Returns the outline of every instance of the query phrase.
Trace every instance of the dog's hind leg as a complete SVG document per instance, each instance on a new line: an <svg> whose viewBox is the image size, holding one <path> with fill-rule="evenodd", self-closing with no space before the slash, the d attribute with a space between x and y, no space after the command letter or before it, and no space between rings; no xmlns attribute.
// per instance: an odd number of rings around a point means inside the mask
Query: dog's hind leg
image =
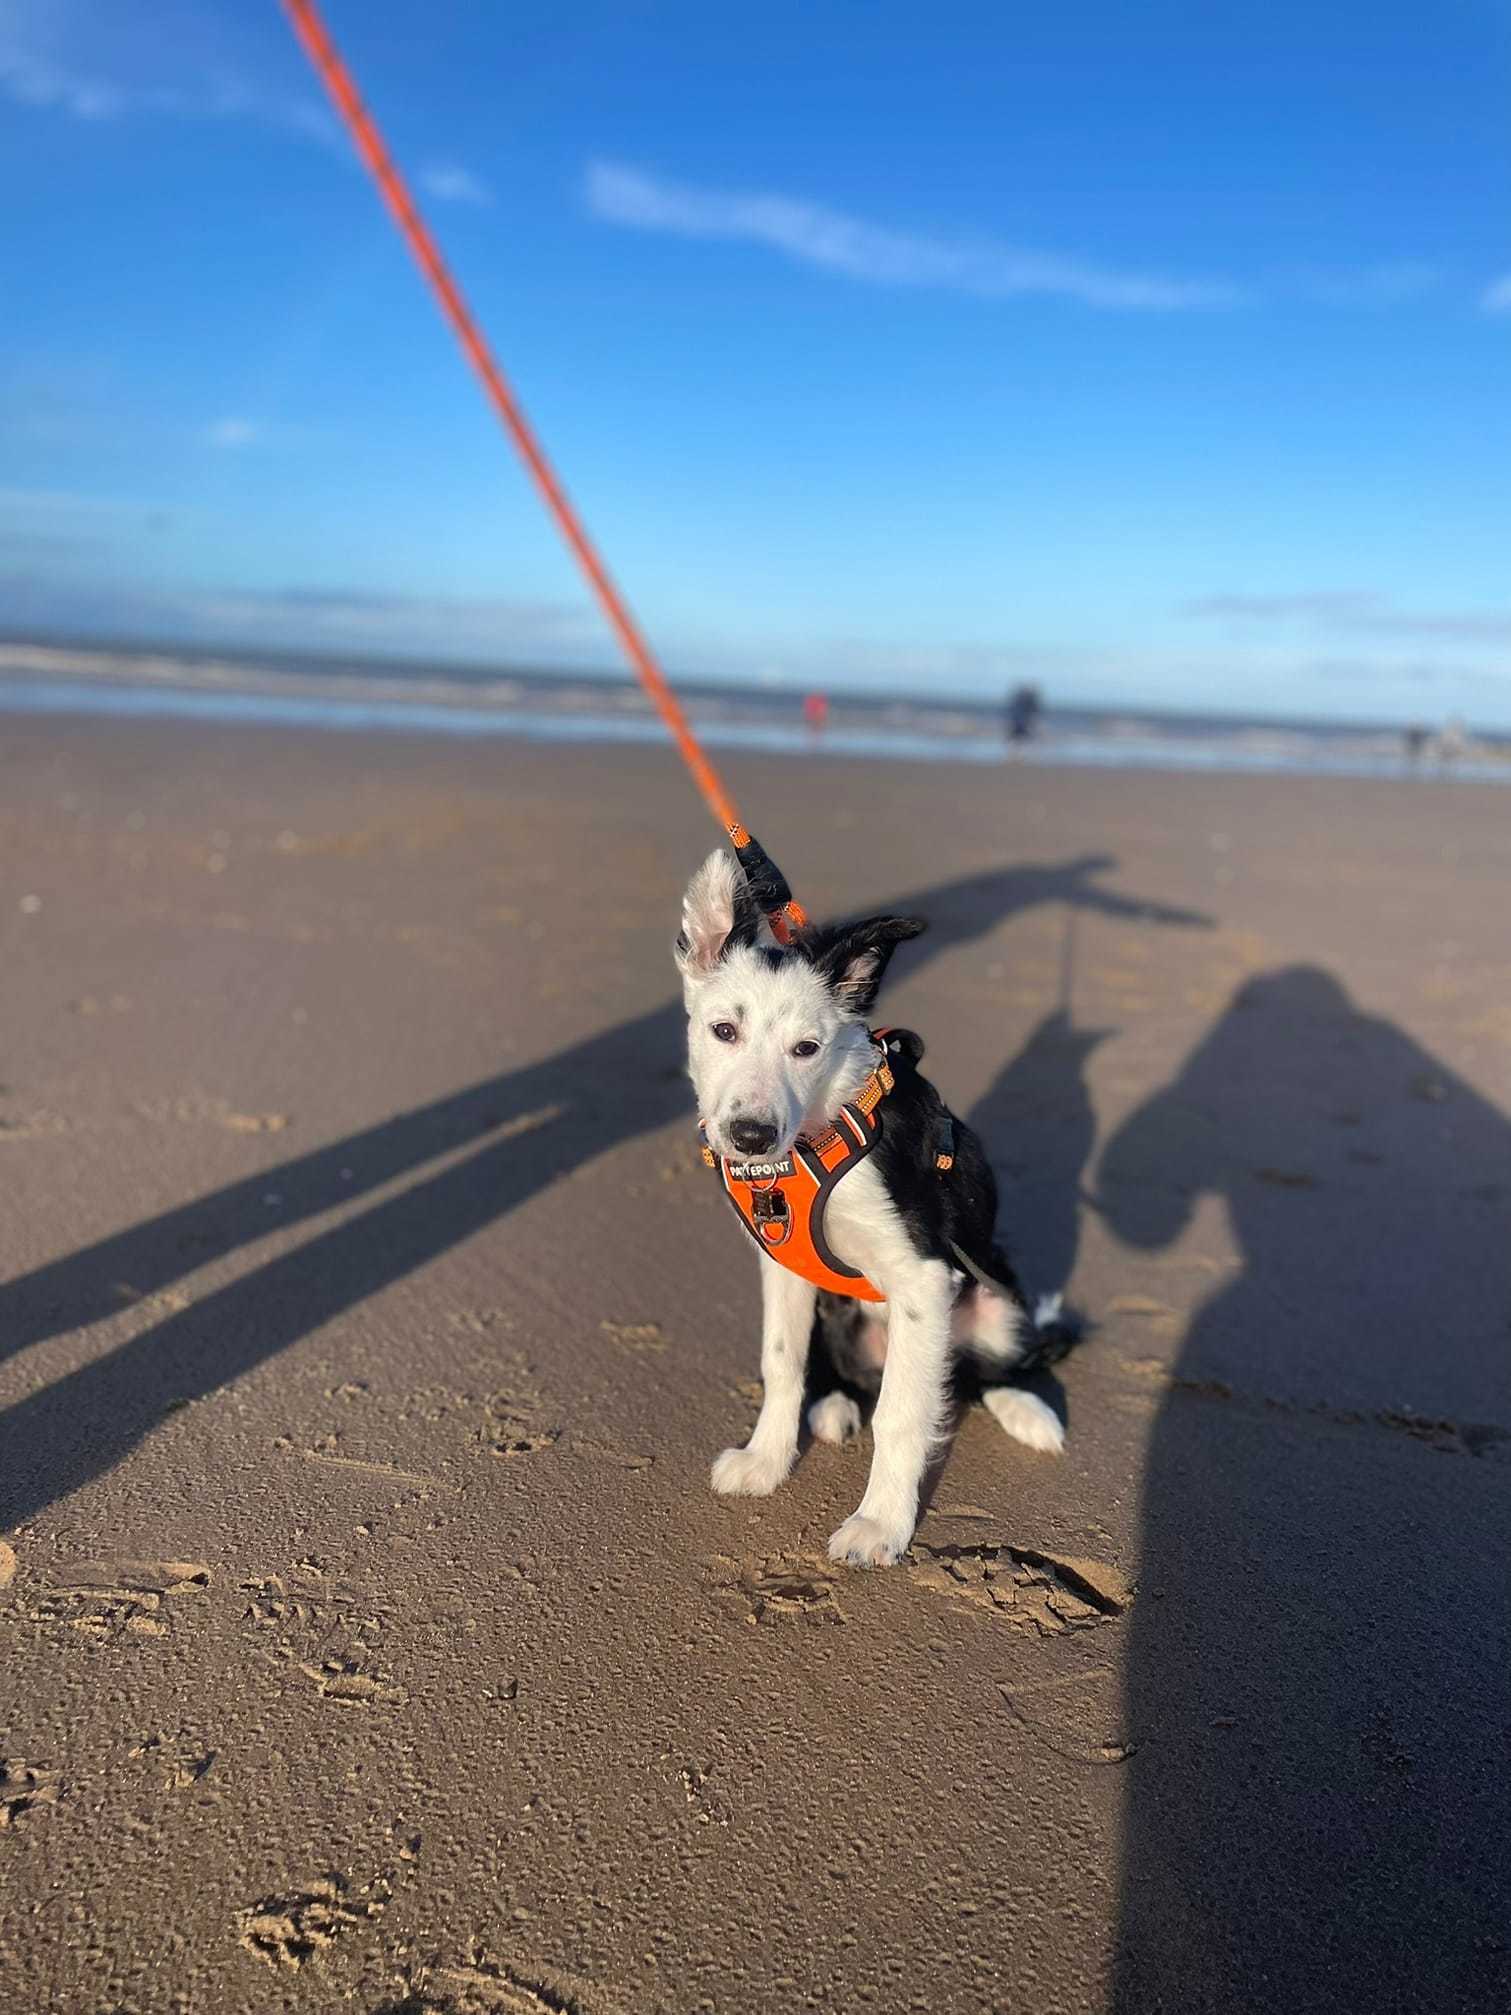
<svg viewBox="0 0 1511 2015"><path fill-rule="evenodd" d="M1032 1313L1015 1297L978 1282L957 1304L954 1319L955 1343L981 1387L981 1402L1011 1438L1038 1452L1060 1453L1064 1447L1065 1430L1059 1417L1041 1396L1009 1381L1014 1368L1036 1351L1040 1321L1053 1321L1058 1315L1058 1300Z"/></svg>
<svg viewBox="0 0 1511 2015"><path fill-rule="evenodd" d="M815 1440L833 1445L842 1445L858 1435L863 1423L859 1404L847 1393L836 1388L812 1403L807 1409L807 1425Z"/></svg>
<svg viewBox="0 0 1511 2015"><path fill-rule="evenodd" d="M806 1417L810 1433L818 1441L841 1446L859 1434L880 1387L885 1351L885 1322L855 1299L819 1292L807 1366Z"/></svg>
<svg viewBox="0 0 1511 2015"><path fill-rule="evenodd" d="M1059 1454L1063 1450L1065 1438L1064 1426L1052 1408L1036 1394L1020 1386L1008 1384L988 1387L982 1394L982 1403L1011 1438L1036 1451Z"/></svg>
<svg viewBox="0 0 1511 2015"><path fill-rule="evenodd" d="M721 1494L766 1495L776 1489L789 1473L796 1458L805 1384L805 1370L817 1292L813 1284L762 1256L763 1318L761 1368L764 1390L761 1411L747 1445L725 1450L715 1459L711 1474L712 1489Z"/></svg>

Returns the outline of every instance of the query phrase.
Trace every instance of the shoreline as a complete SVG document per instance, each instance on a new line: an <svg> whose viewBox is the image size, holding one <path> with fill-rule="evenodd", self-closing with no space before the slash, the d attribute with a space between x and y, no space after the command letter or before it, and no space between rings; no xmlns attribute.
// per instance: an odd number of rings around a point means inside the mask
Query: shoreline
<svg viewBox="0 0 1511 2015"><path fill-rule="evenodd" d="M357 678L256 677L243 668L211 683L188 684L172 673L144 683L110 672L83 678L26 678L0 669L0 716L159 720L304 728L326 733L404 733L630 746L664 744L667 732L632 686L617 713L574 702L550 711L522 706L520 685L501 678L493 704L479 705L473 692L423 680L396 694L397 681L369 682L356 693ZM709 748L824 760L892 759L924 764L1245 775L1511 783L1511 757L1478 753L1410 758L1400 750L1399 738L1334 731L1324 736L1250 726L1193 737L1163 732L1143 720L1114 722L1099 734L1070 730L1053 717L1033 741L1008 745L997 735L832 725L820 731L776 723L703 716L693 709L696 732Z"/></svg>

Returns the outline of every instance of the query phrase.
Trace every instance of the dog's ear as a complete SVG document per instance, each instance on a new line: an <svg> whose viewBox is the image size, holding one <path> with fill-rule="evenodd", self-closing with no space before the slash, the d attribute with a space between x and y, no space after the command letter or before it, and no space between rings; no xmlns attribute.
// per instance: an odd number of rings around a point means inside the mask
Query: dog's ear
<svg viewBox="0 0 1511 2015"><path fill-rule="evenodd" d="M876 917L818 932L808 946L809 956L842 1007L852 1015L863 1016L871 1009L893 952L898 945L921 934L927 927L922 918Z"/></svg>
<svg viewBox="0 0 1511 2015"><path fill-rule="evenodd" d="M684 896L681 928L675 946L676 963L685 980L694 981L708 977L728 949L758 942L764 920L739 865L722 849L711 854L692 878Z"/></svg>

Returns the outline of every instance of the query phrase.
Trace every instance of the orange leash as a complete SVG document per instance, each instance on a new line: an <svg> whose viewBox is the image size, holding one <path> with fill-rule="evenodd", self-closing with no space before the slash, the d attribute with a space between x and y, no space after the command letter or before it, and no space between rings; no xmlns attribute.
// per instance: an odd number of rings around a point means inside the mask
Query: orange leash
<svg viewBox="0 0 1511 2015"><path fill-rule="evenodd" d="M444 314L557 525L589 583L631 665L668 728L700 792L716 820L731 833L742 828L738 812L698 740L618 588L612 580L454 282L427 227L312 0L282 0L301 43L325 85L404 238L432 288Z"/></svg>

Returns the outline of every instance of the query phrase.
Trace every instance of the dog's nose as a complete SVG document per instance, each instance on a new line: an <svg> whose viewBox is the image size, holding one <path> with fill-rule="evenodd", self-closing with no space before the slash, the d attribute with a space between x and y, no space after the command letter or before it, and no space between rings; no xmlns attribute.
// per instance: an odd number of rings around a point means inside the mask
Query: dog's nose
<svg viewBox="0 0 1511 2015"><path fill-rule="evenodd" d="M777 1126L766 1122L749 1119L739 1119L732 1122L730 1129L731 1138L737 1150L746 1155L760 1155L771 1149L777 1138Z"/></svg>

